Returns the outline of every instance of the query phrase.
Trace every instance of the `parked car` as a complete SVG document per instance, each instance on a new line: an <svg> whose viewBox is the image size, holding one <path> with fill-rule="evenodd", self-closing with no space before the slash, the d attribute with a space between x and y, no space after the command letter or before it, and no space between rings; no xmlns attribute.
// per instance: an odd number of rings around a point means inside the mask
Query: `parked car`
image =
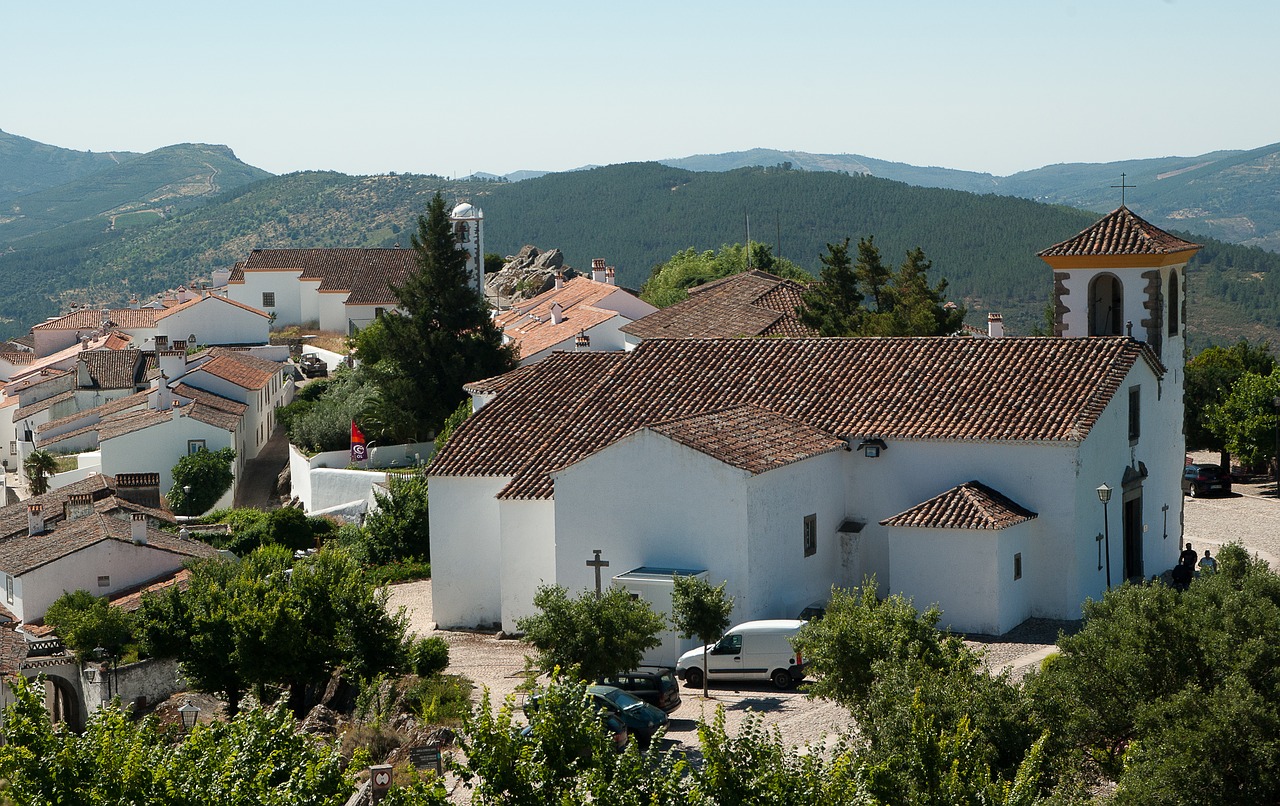
<svg viewBox="0 0 1280 806"><path fill-rule="evenodd" d="M601 715L602 726L605 732L611 739L615 751L621 752L625 749L629 736L629 731L620 718L609 712L605 711ZM520 731L523 737L528 738L532 736L532 725L527 725Z"/></svg>
<svg viewBox="0 0 1280 806"><path fill-rule="evenodd" d="M611 714L619 719L631 735L635 736L638 745L643 749L648 747L655 732L667 724L668 718L665 712L614 686L602 685L591 685L586 689L593 702L607 714ZM524 707L526 717L538 707L539 697L535 695L526 701Z"/></svg>
<svg viewBox="0 0 1280 806"><path fill-rule="evenodd" d="M1183 493L1195 497L1211 494L1228 495L1231 491L1231 478L1229 473L1225 473L1219 464L1190 464L1185 466L1182 481L1182 487Z"/></svg>
<svg viewBox="0 0 1280 806"><path fill-rule="evenodd" d="M799 620L808 621L821 619L825 614L826 602L822 601L816 601L811 603L801 610L797 617Z"/></svg>
<svg viewBox="0 0 1280 806"><path fill-rule="evenodd" d="M806 622L801 620L778 619L746 622L729 629L717 643L708 647L706 658L708 679L712 682L719 680L770 680L779 689L789 688L804 677L804 663L799 651L792 647L790 640ZM692 687L701 687L703 683L703 648L699 647L683 654L677 662L677 674Z"/></svg>
<svg viewBox="0 0 1280 806"><path fill-rule="evenodd" d="M668 667L652 666L599 679L598 684L613 686L627 692L667 713L674 711L681 703L679 685L673 669Z"/></svg>
<svg viewBox="0 0 1280 806"><path fill-rule="evenodd" d="M328 366L317 354L311 353L307 353L302 355L299 361L299 367L304 376L309 378L322 377L327 377L328 373Z"/></svg>

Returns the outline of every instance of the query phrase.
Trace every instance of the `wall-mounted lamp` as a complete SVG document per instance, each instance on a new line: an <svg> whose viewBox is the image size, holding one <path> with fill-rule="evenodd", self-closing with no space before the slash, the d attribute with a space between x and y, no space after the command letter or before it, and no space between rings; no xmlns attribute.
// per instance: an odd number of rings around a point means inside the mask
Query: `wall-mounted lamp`
<svg viewBox="0 0 1280 806"><path fill-rule="evenodd" d="M880 439L868 439L861 442L857 445L857 450L863 453L866 458L878 458L881 454L881 452L887 449L886 443Z"/></svg>

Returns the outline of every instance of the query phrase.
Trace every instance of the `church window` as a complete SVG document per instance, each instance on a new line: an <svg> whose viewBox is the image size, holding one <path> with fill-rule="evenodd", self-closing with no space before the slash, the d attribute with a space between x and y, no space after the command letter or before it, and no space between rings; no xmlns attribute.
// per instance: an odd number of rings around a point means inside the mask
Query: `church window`
<svg viewBox="0 0 1280 806"><path fill-rule="evenodd" d="M1170 273L1167 296L1168 306L1167 316L1168 322L1168 336L1176 336L1179 331L1179 292L1177 272L1176 270Z"/></svg>
<svg viewBox="0 0 1280 806"><path fill-rule="evenodd" d="M804 556L811 556L815 554L817 549L816 544L816 514L804 516L803 529L804 551Z"/></svg>
<svg viewBox="0 0 1280 806"><path fill-rule="evenodd" d="M1089 304L1089 336L1123 335L1123 286L1119 279L1111 274L1100 274L1090 283Z"/></svg>
<svg viewBox="0 0 1280 806"><path fill-rule="evenodd" d="M1021 553L1015 553L1014 558L1014 580L1019 580L1022 576L1022 558Z"/></svg>
<svg viewBox="0 0 1280 806"><path fill-rule="evenodd" d="M470 241L470 229L468 224L464 222L460 222L456 224L455 231L456 240L460 243L466 243Z"/></svg>
<svg viewBox="0 0 1280 806"><path fill-rule="evenodd" d="M262 292L262 308L274 308L276 304L276 296L274 292Z"/></svg>
<svg viewBox="0 0 1280 806"><path fill-rule="evenodd" d="M12 576L6 575L5 579L6 583L6 599L8 603L14 603L14 581Z"/></svg>
<svg viewBox="0 0 1280 806"><path fill-rule="evenodd" d="M1140 396L1140 387L1130 388L1129 398L1128 434L1130 442L1136 442L1140 436L1140 405L1141 401Z"/></svg>

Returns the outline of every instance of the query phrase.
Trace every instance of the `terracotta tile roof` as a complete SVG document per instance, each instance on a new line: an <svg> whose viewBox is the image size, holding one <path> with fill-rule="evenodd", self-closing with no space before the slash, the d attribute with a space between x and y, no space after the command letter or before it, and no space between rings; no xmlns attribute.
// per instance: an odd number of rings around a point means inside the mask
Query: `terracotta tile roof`
<svg viewBox="0 0 1280 806"><path fill-rule="evenodd" d="M0 570L15 576L19 576L106 540L113 540L132 543L132 525L119 519L95 513L68 521L64 520L54 524L51 530L35 536L23 534L0 541ZM218 552L207 544L198 541L186 540L153 528L148 528L146 535L148 548L190 558L214 556Z"/></svg>
<svg viewBox="0 0 1280 806"><path fill-rule="evenodd" d="M57 404L74 398L75 390L68 390L19 408L13 414L15 421L25 418L35 413L46 410Z"/></svg>
<svg viewBox="0 0 1280 806"><path fill-rule="evenodd" d="M575 338L580 333L621 314L606 308L596 307L596 304L616 293L630 293L614 285L598 282L584 276L578 276L569 280L559 289L553 288L513 307L496 318L495 322L516 345L521 358L528 357ZM553 323L552 305L560 304L562 319L560 323Z"/></svg>
<svg viewBox="0 0 1280 806"><path fill-rule="evenodd" d="M17 623L16 615L2 603L0 603L0 629L3 629L7 625L13 625Z"/></svg>
<svg viewBox="0 0 1280 806"><path fill-rule="evenodd" d="M98 443L130 434L171 420L176 409L166 410L157 410L150 407L119 412L103 418L97 422L68 432L44 439L37 437L38 447L46 448L56 445L61 442L90 433L96 432L98 436Z"/></svg>
<svg viewBox="0 0 1280 806"><path fill-rule="evenodd" d="M134 612L140 609L143 597L147 594L160 592L175 586L178 590L186 590L189 586L190 572L187 568L182 568L173 573L167 574L134 587L120 591L112 595L108 603L127 612Z"/></svg>
<svg viewBox="0 0 1280 806"><path fill-rule="evenodd" d="M533 372L533 365L527 365L503 374L465 384L464 389L468 394L479 395L496 394L520 378Z"/></svg>
<svg viewBox="0 0 1280 806"><path fill-rule="evenodd" d="M27 659L27 640L13 628L0 629L0 676L8 676L20 672L22 662Z"/></svg>
<svg viewBox="0 0 1280 806"><path fill-rule="evenodd" d="M14 365L29 365L37 359L33 351L12 351L10 352L0 352L0 358Z"/></svg>
<svg viewBox="0 0 1280 806"><path fill-rule="evenodd" d="M230 299L219 294L207 294L155 312L155 318L157 322L179 312L184 311L209 300L214 300L218 303L226 304L269 318L270 314L257 308Z"/></svg>
<svg viewBox="0 0 1280 806"><path fill-rule="evenodd" d="M142 391L120 398L116 399L92 408L77 412L62 418L41 424L35 428L37 434L43 433L62 427L80 420L84 420L96 417L101 419L113 414L133 408L146 406L148 402L148 391Z"/></svg>
<svg viewBox="0 0 1280 806"><path fill-rule="evenodd" d="M1074 442L1084 439L1137 360L1146 361L1158 375L1164 370L1148 347L1126 337L961 339L935 338L687 339L648 340L631 353L557 353L508 382L496 398L467 421L432 465L432 475L510 477L504 498L548 498L554 493L548 472L570 465L640 427L749 404L799 420L829 435L887 439Z"/></svg>
<svg viewBox="0 0 1280 806"><path fill-rule="evenodd" d="M70 370L53 367L46 367L10 382L5 388L6 394L15 394L29 389L42 383L50 381L67 374Z"/></svg>
<svg viewBox="0 0 1280 806"><path fill-rule="evenodd" d="M757 270L753 270L724 278L690 289L687 299L623 326L621 331L644 339L661 338L721 338L768 335L817 335L801 323L794 313L804 289L800 283Z"/></svg>
<svg viewBox="0 0 1280 806"><path fill-rule="evenodd" d="M651 430L732 466L754 474L758 474L817 455L846 448L845 441L798 420L752 405L747 405L673 420L652 426Z"/></svg>
<svg viewBox="0 0 1280 806"><path fill-rule="evenodd" d="M178 395L203 406L231 414L239 418L248 410L247 404L220 396L211 392L188 385L184 383L180 383L175 386L173 391Z"/></svg>
<svg viewBox="0 0 1280 806"><path fill-rule="evenodd" d="M1000 530L1036 518L1038 514L1025 508L993 489L977 481L970 481L945 492L892 517L879 521L884 526L944 529L986 530Z"/></svg>
<svg viewBox="0 0 1280 806"><path fill-rule="evenodd" d="M77 360L84 365L91 382L88 388L115 389L133 388L145 381L146 372L146 363L140 350L101 350L81 352Z"/></svg>
<svg viewBox="0 0 1280 806"><path fill-rule="evenodd" d="M114 478L103 475L95 475L41 495L32 497L20 502L0 507L0 539L19 534L26 534L28 527L28 504L42 504L46 522L62 517L67 500L73 495L90 494L96 503L112 496L115 486Z"/></svg>
<svg viewBox="0 0 1280 806"><path fill-rule="evenodd" d="M102 325L103 311L96 309L81 309L71 313L36 325L32 330L93 330ZM123 309L108 309L107 317L114 326L125 329L140 329L154 327L157 311L150 308L142 308L134 309L127 308Z"/></svg>
<svg viewBox="0 0 1280 806"><path fill-rule="evenodd" d="M258 390L266 386L282 368L280 364L255 357L245 352L213 347L210 351L212 358L200 365L196 371L204 371L230 382L245 389Z"/></svg>
<svg viewBox="0 0 1280 806"><path fill-rule="evenodd" d="M354 291L361 276L367 273L371 275L371 281L362 287L362 294L375 295L380 283L386 284L396 277L403 277L416 269L415 254L412 249L360 249L336 248L332 249L254 249L242 264L237 264L240 279L246 272L280 270L299 270L301 279L320 280L318 291ZM237 271L233 268L232 281L237 281Z"/></svg>
<svg viewBox="0 0 1280 806"><path fill-rule="evenodd" d="M1047 248L1037 253L1039 257L1118 255L1164 255L1199 249L1198 245L1183 240L1156 227L1135 214L1126 207L1122 206L1072 238Z"/></svg>

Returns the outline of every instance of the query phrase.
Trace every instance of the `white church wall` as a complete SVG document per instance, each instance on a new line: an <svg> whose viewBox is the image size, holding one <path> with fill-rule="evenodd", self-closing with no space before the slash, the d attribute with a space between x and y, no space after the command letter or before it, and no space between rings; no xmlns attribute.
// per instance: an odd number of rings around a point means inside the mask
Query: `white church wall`
<svg viewBox="0 0 1280 806"><path fill-rule="evenodd" d="M501 623L504 631L515 632L517 619L536 613L532 600L539 585L565 584L557 575L556 558L559 550L555 530L555 516L556 502L551 500L498 500L501 541L500 553L489 558L492 563L495 559L500 569ZM576 591L572 585L566 585L572 594Z"/></svg>
<svg viewBox="0 0 1280 806"><path fill-rule="evenodd" d="M602 572L611 577L642 566L707 570L712 585L728 580L728 592L743 601L750 598L749 556L742 546L748 531L746 473L644 429L555 474L557 580L571 591L594 589L594 570L585 564L599 547L610 566Z"/></svg>
<svg viewBox="0 0 1280 806"><path fill-rule="evenodd" d="M493 497L510 481L509 477L437 477L430 480L430 523L433 577L433 617L441 627L471 627L501 622L500 535L499 506Z"/></svg>
<svg viewBox="0 0 1280 806"><path fill-rule="evenodd" d="M316 306L318 323L320 330L344 333L348 333L348 315L345 301L350 293L350 290L316 292Z"/></svg>
<svg viewBox="0 0 1280 806"><path fill-rule="evenodd" d="M656 307L625 290L619 289L596 303L595 307L616 311L629 320L633 321L658 311Z"/></svg>
<svg viewBox="0 0 1280 806"><path fill-rule="evenodd" d="M278 327L303 323L300 295L299 269L274 271L263 270L244 272L244 283L228 283L227 290L228 298L277 316L271 326ZM274 305L267 305L267 301L274 301ZM272 299L264 295L271 295Z"/></svg>
<svg viewBox="0 0 1280 806"><path fill-rule="evenodd" d="M752 477L747 482L748 530L743 544L749 548L749 586L740 592L733 616L735 622L771 618L795 618L804 607L815 601L826 600L839 572L841 547L834 534L846 515L842 466L848 455L845 451L836 451L811 458ZM804 518L816 514L816 541L814 554L806 556L804 550Z"/></svg>
<svg viewBox="0 0 1280 806"><path fill-rule="evenodd" d="M156 332L168 336L170 342L187 339L194 334L199 345L228 345L261 344L268 342L270 324L268 318L214 297L208 297L191 307L176 311L160 320ZM252 307L260 308L260 304Z"/></svg>

